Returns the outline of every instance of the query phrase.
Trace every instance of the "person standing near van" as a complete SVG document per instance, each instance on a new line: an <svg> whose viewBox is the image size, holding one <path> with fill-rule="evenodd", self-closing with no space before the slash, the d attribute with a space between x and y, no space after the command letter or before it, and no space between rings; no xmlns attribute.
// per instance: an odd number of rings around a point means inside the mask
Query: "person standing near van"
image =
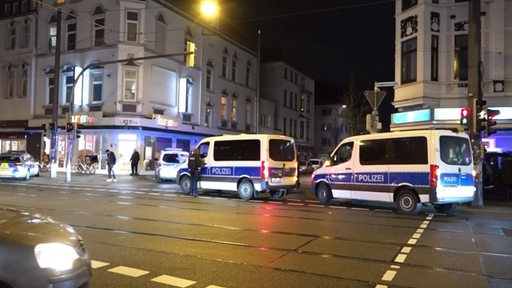
<svg viewBox="0 0 512 288"><path fill-rule="evenodd" d="M113 168L116 163L116 157L113 151L111 151L108 149L105 151L107 156L106 161L108 172L108 177L107 182L111 182L112 181L117 182L115 174L113 170Z"/></svg>
<svg viewBox="0 0 512 288"><path fill-rule="evenodd" d="M191 179L189 196L190 195L194 197L197 197L197 185L198 179L200 175L200 170L202 165L202 161L201 159L197 148L193 148L188 160L188 167L190 171Z"/></svg>
<svg viewBox="0 0 512 288"><path fill-rule="evenodd" d="M131 166L131 172L130 176L137 175L138 175L138 164L140 160L140 155L139 153L135 148L130 158Z"/></svg>

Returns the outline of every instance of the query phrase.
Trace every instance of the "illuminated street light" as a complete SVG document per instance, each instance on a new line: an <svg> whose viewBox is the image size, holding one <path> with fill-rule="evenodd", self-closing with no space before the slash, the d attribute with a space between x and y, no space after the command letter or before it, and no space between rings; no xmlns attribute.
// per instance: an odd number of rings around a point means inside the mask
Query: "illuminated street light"
<svg viewBox="0 0 512 288"><path fill-rule="evenodd" d="M201 4L201 8L200 6L201 11L201 15L208 19L213 19L217 18L218 10L218 6L216 1L212 0L204 0Z"/></svg>

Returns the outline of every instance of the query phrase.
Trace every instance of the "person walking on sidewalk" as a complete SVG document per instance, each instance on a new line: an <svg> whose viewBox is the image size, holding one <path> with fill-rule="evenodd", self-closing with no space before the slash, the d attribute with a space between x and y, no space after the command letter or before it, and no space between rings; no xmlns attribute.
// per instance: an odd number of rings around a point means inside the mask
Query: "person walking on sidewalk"
<svg viewBox="0 0 512 288"><path fill-rule="evenodd" d="M113 170L113 168L116 163L116 157L113 151L111 151L108 149L105 151L107 156L106 161L108 172L108 177L107 182L111 182L112 181L117 182L115 174Z"/></svg>
<svg viewBox="0 0 512 288"><path fill-rule="evenodd" d="M140 160L140 155L139 153L135 148L130 158L131 166L131 172L130 176L136 175L140 175L138 173L138 164Z"/></svg>

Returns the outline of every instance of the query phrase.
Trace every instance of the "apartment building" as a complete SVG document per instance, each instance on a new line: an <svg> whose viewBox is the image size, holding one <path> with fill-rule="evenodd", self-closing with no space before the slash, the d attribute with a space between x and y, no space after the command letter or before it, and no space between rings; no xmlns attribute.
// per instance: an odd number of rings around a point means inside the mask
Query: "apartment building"
<svg viewBox="0 0 512 288"><path fill-rule="evenodd" d="M134 148L139 149L147 167L157 157L160 150L167 147L181 148L188 151L201 139L207 135L282 131L286 134L296 134L302 142L309 138L311 131L291 132L282 129L276 130L274 119L283 111L273 111L281 105L257 96L258 74L258 54L212 26L198 21L198 17L186 13L164 0L135 1L131 0L105 0L101 1L75 0L58 4L56 0L5 0L0 8L0 35L7 40L0 48L0 137L0 150L27 150L38 157L49 152L49 140L41 129L47 123L52 122L54 101L58 101L58 163L61 168L65 162L67 135L64 129L69 121L80 125L81 136L76 142L74 155L97 154L102 158L107 147L118 155L119 169L129 169L129 158ZM186 67L184 53L189 42L196 46L194 67ZM312 106L302 104L305 110L294 114L311 113ZM301 102L298 91L293 93L294 105ZM305 121L300 123L290 122L295 131L297 125L306 125ZM300 86L297 82L300 78L295 78L296 91ZM56 68L56 55L61 65ZM263 113L258 117L258 104ZM61 32L58 38L58 22Z"/></svg>

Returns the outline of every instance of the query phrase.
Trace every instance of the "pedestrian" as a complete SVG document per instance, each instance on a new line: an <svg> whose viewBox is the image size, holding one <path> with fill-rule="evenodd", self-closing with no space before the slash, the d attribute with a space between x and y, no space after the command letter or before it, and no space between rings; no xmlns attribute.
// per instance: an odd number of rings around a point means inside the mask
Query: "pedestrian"
<svg viewBox="0 0 512 288"><path fill-rule="evenodd" d="M110 182L112 181L117 182L115 174L113 170L113 168L116 163L116 157L113 151L111 151L108 149L105 151L107 156L106 161L108 172L108 179L105 181Z"/></svg>
<svg viewBox="0 0 512 288"><path fill-rule="evenodd" d="M202 159L201 159L197 148L193 148L193 149L188 159L188 167L190 171L191 179L189 196L190 195L194 197L197 197L197 183L200 175L200 171L202 164Z"/></svg>
<svg viewBox="0 0 512 288"><path fill-rule="evenodd" d="M130 158L131 166L131 176L135 175L139 175L138 172L138 164L140 160L140 155L139 153L135 148Z"/></svg>

